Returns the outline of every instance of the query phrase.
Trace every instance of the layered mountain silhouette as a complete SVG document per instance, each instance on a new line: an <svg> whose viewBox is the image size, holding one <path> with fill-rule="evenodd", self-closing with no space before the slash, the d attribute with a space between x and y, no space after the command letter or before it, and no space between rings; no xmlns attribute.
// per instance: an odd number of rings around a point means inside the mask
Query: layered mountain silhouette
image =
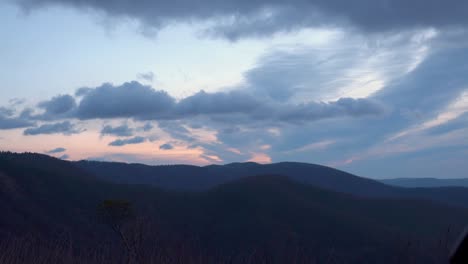
<svg viewBox="0 0 468 264"><path fill-rule="evenodd" d="M222 263L228 259L251 257L253 262L234 261L234 263L287 263L294 256L303 260L295 263L395 263L404 263L409 256L413 263L438 263L445 253L441 240L449 245L468 222L467 188L398 188L322 166L299 163L283 163L264 165L253 163L239 163L220 166L151 166L132 164L93 162L69 162L38 154L0 153L0 237L39 234L46 238L65 233L72 237L76 247L97 247L106 239L112 239L112 234L96 218L96 208L105 199L125 200L134 206L135 212L153 232L146 232L148 244L162 249L166 245L180 245L182 241L196 241L192 247L206 255L215 255L220 258L205 260L204 263ZM171 256L182 254L172 249L163 251Z"/></svg>
<svg viewBox="0 0 468 264"><path fill-rule="evenodd" d="M454 179L449 179L427 178L396 178L394 179L388 179L380 180L380 182L390 185L401 187L417 188L418 187L428 188L435 187L468 187L468 178Z"/></svg>
<svg viewBox="0 0 468 264"><path fill-rule="evenodd" d="M378 181L356 176L339 170L324 166L312 164L292 162L285 162L270 164L259 164L251 162L243 163L235 163L224 165L212 165L204 167L185 165L149 166L148 165L90 161L81 161L74 163L79 167L102 180L114 183L137 184L147 184L169 190L188 191L202 191L224 183L251 176L260 175L282 175L298 182L333 191L345 193L364 197L381 198L427 199L452 205L468 207L468 189L463 187L415 188L409 189L388 185Z"/></svg>

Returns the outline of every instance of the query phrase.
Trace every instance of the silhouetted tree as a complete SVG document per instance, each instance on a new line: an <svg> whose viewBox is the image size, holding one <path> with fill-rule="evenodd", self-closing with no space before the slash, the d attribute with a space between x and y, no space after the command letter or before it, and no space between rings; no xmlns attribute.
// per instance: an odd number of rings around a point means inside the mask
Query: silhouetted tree
<svg viewBox="0 0 468 264"><path fill-rule="evenodd" d="M130 202L123 200L104 200L98 207L98 214L102 222L110 227L119 238L124 246L127 252L128 256L128 263L136 263L138 258L135 247L129 238L124 231L124 226L135 217L134 211Z"/></svg>

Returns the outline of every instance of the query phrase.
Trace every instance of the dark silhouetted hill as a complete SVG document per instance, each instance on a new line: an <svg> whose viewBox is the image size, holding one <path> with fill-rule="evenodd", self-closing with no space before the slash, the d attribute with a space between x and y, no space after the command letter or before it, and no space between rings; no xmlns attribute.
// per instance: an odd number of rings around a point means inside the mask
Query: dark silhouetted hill
<svg viewBox="0 0 468 264"><path fill-rule="evenodd" d="M30 154L0 153L0 237L40 234L44 243L55 234L65 234L72 239L77 252L87 251L79 248L94 248L109 244L118 249L119 243L110 244L106 242L117 238L96 218L96 208L105 199L127 200L135 207L135 214L143 222L129 222L128 230L142 230L141 225L152 232L130 231L138 237L145 237L145 243L137 244L141 247L157 247L168 258L187 255L187 247L204 255L214 255L218 257L217 261L211 259L200 263L286 263L294 257L311 260L297 263L410 263L401 260L409 256L416 259L413 263L439 263L434 254L444 256L444 247L440 246L442 239L460 231L468 221L468 208L445 205L432 197L443 196L448 200L465 198L452 188L422 189L405 189L387 186L383 184L317 165L286 163L260 165L253 163L203 167L181 166L167 166L155 167L114 163L81 162L75 163L60 160L43 155ZM140 184L118 184L101 180L111 177L119 168L137 177L148 171L156 170L162 173L155 178L176 177L181 185L188 178L195 183L204 170L212 172L205 180L212 185L211 177L218 175L223 180L209 188L205 185L196 192L176 191L164 191L153 186ZM400 194L385 198L371 190L394 190L415 191L414 196ZM253 262L232 261L234 259L255 256ZM96 166L105 176L95 177L97 169L91 173L90 166ZM367 195L355 195L363 185ZM332 188L333 181L340 187ZM149 172L146 179L153 180ZM167 250L168 245L176 245ZM121 173L119 177L128 178Z"/></svg>
<svg viewBox="0 0 468 264"><path fill-rule="evenodd" d="M102 200L112 198L137 199L145 194L145 186L128 186L109 183L102 181L71 163L45 155L30 153L19 154L4 152L0 154L0 211L2 215L0 219L1 231L21 232L31 230L36 230L46 233L63 230L75 230L79 233L92 234L96 223L96 207ZM147 193L153 197L157 197L157 191L154 187Z"/></svg>
<svg viewBox="0 0 468 264"><path fill-rule="evenodd" d="M356 176L342 171L319 165L291 162L286 162L271 164L259 164L251 162L245 163L235 163L224 165L212 165L203 167L184 165L150 166L139 164L132 164L105 162L87 161L81 161L76 163L81 168L95 175L100 178L111 182L135 184L149 184L167 189L178 190L205 190L223 183L249 176L271 174L284 175L301 182L328 189L362 195L369 196L373 196L390 195L394 192L394 188L380 183L376 181Z"/></svg>

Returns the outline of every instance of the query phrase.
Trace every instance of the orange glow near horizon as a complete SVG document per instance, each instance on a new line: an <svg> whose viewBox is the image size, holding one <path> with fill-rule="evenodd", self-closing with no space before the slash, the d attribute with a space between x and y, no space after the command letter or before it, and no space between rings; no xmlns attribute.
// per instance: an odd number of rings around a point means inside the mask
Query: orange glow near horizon
<svg viewBox="0 0 468 264"><path fill-rule="evenodd" d="M66 152L53 154L53 156L59 157L64 154L68 155L70 160L98 159L103 158L107 160L114 161L126 162L126 160L118 157L127 155L132 157L136 160L141 160L142 163L158 164L181 163L200 165L207 165L216 162L223 162L219 157L208 157L209 159L203 158L204 152L203 148L199 147L195 148L189 148L186 144L178 142L173 144L174 148L169 150L161 150L159 146L170 141L163 138L138 144L133 144L117 147L113 146L109 146L109 143L117 139L117 137L102 137L95 131L85 131L79 134L69 135L49 135L23 136L21 130L16 129L2 132L0 140L1 150L19 152L32 152L43 153L59 147L65 148Z"/></svg>
<svg viewBox="0 0 468 264"><path fill-rule="evenodd" d="M264 153L253 153L251 158L247 161L252 162L260 163L264 164L271 163L272 161L271 157Z"/></svg>

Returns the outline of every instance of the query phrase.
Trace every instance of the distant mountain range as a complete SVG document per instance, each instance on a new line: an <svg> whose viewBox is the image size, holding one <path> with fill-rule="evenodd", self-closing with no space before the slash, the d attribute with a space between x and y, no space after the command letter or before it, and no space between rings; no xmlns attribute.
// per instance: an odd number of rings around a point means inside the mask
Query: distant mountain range
<svg viewBox="0 0 468 264"><path fill-rule="evenodd" d="M73 238L73 245L82 248L94 248L106 245L105 240L114 238L105 227L96 220L96 208L104 199L129 200L149 231L139 233L151 247L155 245L165 254L181 256L179 244L194 240L195 250L231 259L235 256L261 257L265 263L286 263L294 257L314 257L317 263L410 263L401 259L409 257L412 263L441 263L434 254L445 254L440 244L442 240L449 243L468 222L468 189L459 187L429 188L398 188L322 166L302 163L282 163L263 165L252 163L238 163L221 166L161 166L83 161L69 162L38 154L0 153L0 249L2 244L2 237L35 234L51 237L64 233ZM226 263L212 258L201 263ZM315 263L303 260L295 263ZM335 260L328 262L331 255Z"/></svg>
<svg viewBox="0 0 468 264"><path fill-rule="evenodd" d="M468 189L463 187L440 187L428 189L418 188L409 189L391 186L375 180L356 176L346 172L324 166L312 164L292 162L285 162L269 164L259 164L251 162L243 163L235 163L224 165L212 165L203 167L186 165L148 166L150 165L91 161L81 161L73 163L78 167L102 180L113 183L126 184L139 184L156 186L167 190L188 191L200 191L207 190L216 186L227 183L250 176L263 175L283 175L295 181L332 191L345 193L363 197L382 198L427 199L452 205L468 207Z"/></svg>
<svg viewBox="0 0 468 264"><path fill-rule="evenodd" d="M388 179L380 180L380 182L390 185L395 186L402 187L415 188L420 187L424 188L439 187L468 187L468 178L454 179L449 179L427 178L397 178L393 179Z"/></svg>

